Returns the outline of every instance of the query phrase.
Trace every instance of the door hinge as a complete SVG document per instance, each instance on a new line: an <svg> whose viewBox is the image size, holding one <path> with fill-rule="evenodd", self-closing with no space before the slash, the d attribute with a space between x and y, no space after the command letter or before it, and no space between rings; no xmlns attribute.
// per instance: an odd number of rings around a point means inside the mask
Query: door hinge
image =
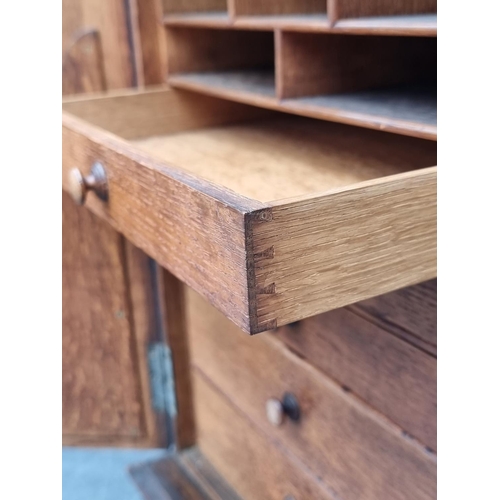
<svg viewBox="0 0 500 500"><path fill-rule="evenodd" d="M177 409L173 368L171 350L165 343L160 342L156 342L149 345L148 352L148 356L153 407L158 412L168 414L172 420L177 416Z"/></svg>

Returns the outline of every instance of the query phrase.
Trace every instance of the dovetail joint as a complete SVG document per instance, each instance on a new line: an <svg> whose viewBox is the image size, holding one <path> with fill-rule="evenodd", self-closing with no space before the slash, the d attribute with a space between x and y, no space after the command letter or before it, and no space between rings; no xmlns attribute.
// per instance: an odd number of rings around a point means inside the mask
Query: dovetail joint
<svg viewBox="0 0 500 500"><path fill-rule="evenodd" d="M254 261L258 261L262 260L273 259L275 255L274 245L260 252L254 253L253 258L254 256Z"/></svg>
<svg viewBox="0 0 500 500"><path fill-rule="evenodd" d="M273 213L271 208L264 208L266 209L257 210L251 213L250 215L252 220L258 222L260 221L265 222L269 222L273 220Z"/></svg>
<svg viewBox="0 0 500 500"><path fill-rule="evenodd" d="M257 287L256 290L256 294L261 295L268 295L275 294L276 292L276 288L275 283L271 283L271 284L265 287Z"/></svg>

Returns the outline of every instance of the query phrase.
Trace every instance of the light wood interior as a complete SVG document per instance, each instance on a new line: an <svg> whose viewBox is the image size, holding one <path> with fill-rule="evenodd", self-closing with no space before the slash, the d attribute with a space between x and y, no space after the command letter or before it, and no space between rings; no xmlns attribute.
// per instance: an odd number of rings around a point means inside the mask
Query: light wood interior
<svg viewBox="0 0 500 500"><path fill-rule="evenodd" d="M161 160L232 190L239 194L259 201L266 202L323 192L369 180L420 168L436 165L436 144L432 142L289 115L279 117L168 135L155 136L132 141L136 146Z"/></svg>

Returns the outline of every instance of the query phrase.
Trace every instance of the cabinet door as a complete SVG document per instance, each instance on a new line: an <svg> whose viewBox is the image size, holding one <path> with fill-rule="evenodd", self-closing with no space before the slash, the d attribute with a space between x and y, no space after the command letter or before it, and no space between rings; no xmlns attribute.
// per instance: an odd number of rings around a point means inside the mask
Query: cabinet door
<svg viewBox="0 0 500 500"><path fill-rule="evenodd" d="M147 256L130 244L118 233L83 207L76 207L67 194L63 194L63 444L155 446L168 444L166 412L161 408L153 409L149 378L148 355L161 330L155 314L153 283L154 279L153 264ZM127 13L125 0L63 0L63 93L70 94L99 91L133 86L136 80Z"/></svg>

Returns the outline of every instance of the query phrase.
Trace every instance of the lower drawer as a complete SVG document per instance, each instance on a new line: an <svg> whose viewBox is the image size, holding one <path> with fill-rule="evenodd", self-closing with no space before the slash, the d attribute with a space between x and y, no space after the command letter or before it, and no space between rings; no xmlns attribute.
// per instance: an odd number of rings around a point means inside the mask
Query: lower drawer
<svg viewBox="0 0 500 500"><path fill-rule="evenodd" d="M247 337L197 295L188 291L188 329L192 363L266 435L300 460L344 500L409 500L429 500L436 496L436 457L421 445L408 437L402 430L371 409L291 352L278 340L267 334L257 337ZM293 393L300 405L300 418L298 422L287 418L279 428L268 421L267 406L270 399L281 398L285 392ZM235 459L234 466L240 466Z"/></svg>
<svg viewBox="0 0 500 500"><path fill-rule="evenodd" d="M348 388L374 408L382 413L429 448L436 450L437 372L437 362L436 358L410 344L349 309L341 308L285 327L279 328L277 334L291 349L340 384Z"/></svg>
<svg viewBox="0 0 500 500"><path fill-rule="evenodd" d="M312 500L335 500L333 493L300 464L272 442L263 434L223 395L196 369L193 374L195 411L197 419L198 444L203 453L222 476L245 500Z"/></svg>

